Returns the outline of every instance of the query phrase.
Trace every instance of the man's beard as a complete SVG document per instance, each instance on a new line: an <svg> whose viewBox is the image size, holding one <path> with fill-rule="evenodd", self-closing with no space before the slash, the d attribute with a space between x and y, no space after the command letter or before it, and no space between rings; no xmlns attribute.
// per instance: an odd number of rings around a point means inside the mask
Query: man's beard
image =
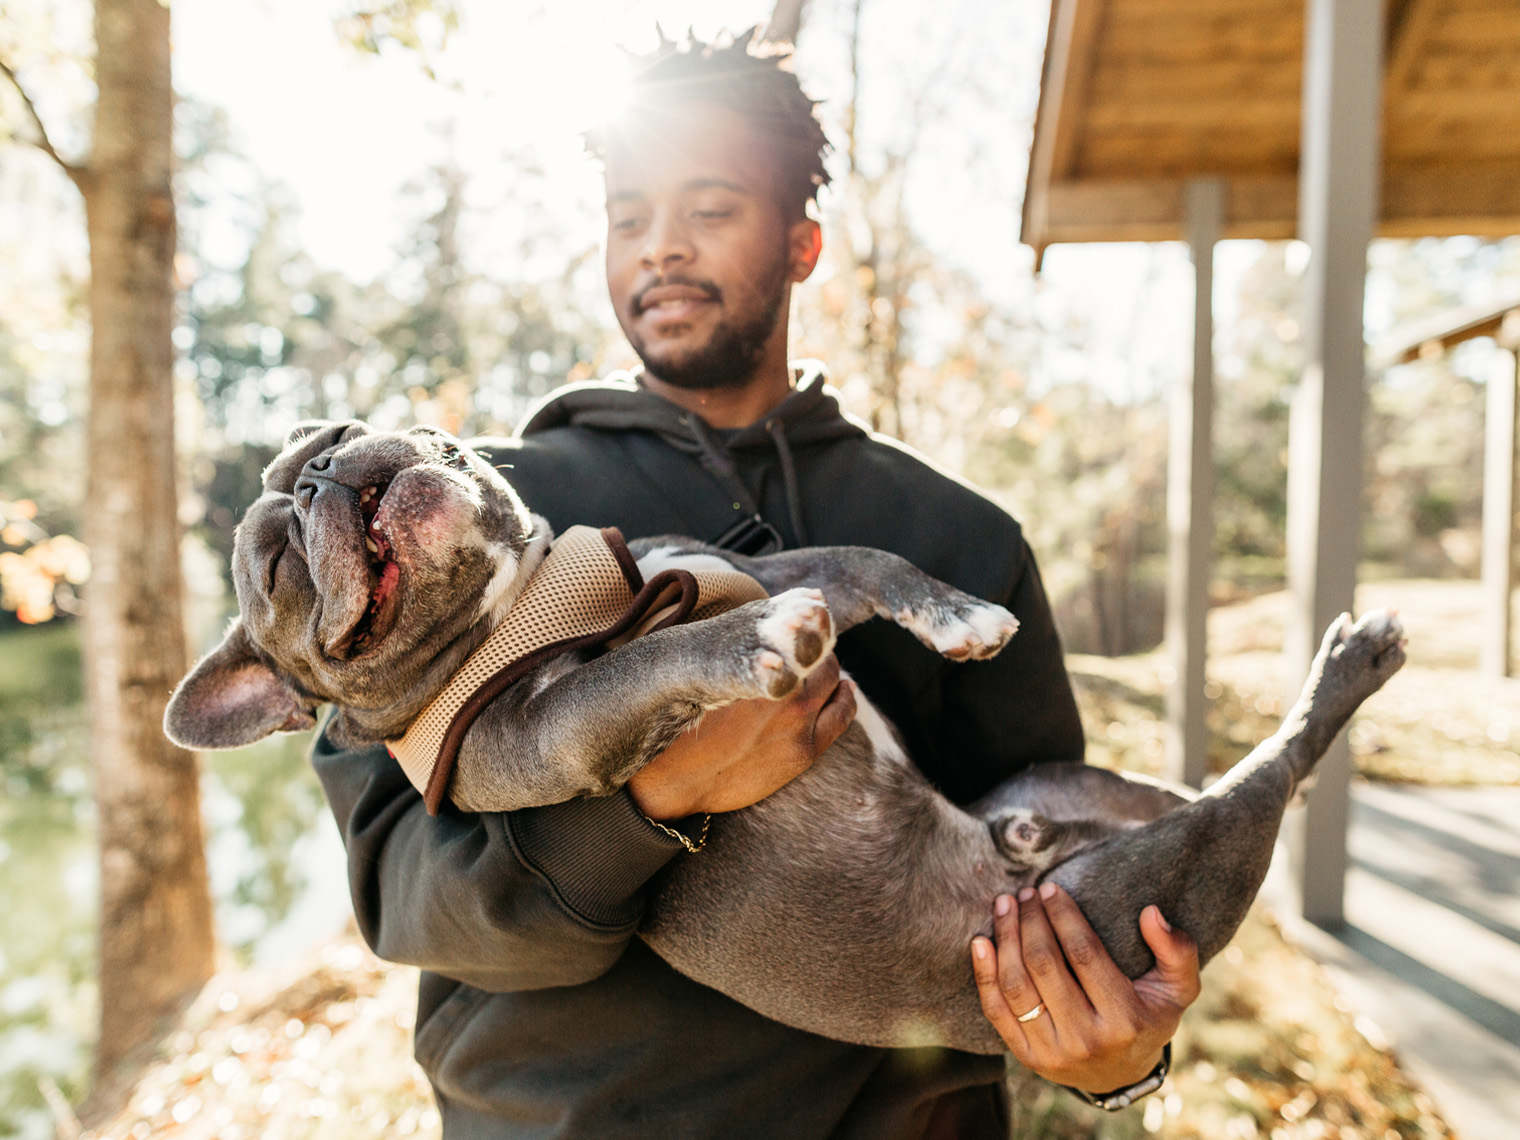
<svg viewBox="0 0 1520 1140"><path fill-rule="evenodd" d="M674 387L689 390L736 389L747 385L758 367L766 346L778 323L786 296L786 264L783 258L767 281L760 282L761 308L753 319L741 325L719 322L706 345L681 358L661 361L651 359L642 337L630 336L630 343L650 374ZM700 285L717 294L717 288L708 283L673 278L666 282Z"/></svg>

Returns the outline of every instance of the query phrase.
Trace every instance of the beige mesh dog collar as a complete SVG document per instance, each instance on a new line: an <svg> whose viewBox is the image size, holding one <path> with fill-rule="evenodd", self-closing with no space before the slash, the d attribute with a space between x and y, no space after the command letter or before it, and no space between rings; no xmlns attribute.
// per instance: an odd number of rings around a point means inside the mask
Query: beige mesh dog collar
<svg viewBox="0 0 1520 1140"><path fill-rule="evenodd" d="M434 815L440 809L464 735L484 708L514 682L549 657L572 650L614 647L643 634L688 620L699 620L768 596L758 582L737 570L666 569L645 582L618 529L576 526L556 540L499 625L402 736L386 743Z"/></svg>

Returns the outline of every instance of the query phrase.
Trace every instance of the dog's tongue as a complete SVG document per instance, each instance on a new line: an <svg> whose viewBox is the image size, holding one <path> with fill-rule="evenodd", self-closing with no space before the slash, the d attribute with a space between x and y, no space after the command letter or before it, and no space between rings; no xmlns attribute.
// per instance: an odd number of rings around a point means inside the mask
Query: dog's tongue
<svg viewBox="0 0 1520 1140"><path fill-rule="evenodd" d="M370 609L372 613L377 612L394 591L400 576L400 568L398 564L392 561L387 561L384 565L372 595Z"/></svg>

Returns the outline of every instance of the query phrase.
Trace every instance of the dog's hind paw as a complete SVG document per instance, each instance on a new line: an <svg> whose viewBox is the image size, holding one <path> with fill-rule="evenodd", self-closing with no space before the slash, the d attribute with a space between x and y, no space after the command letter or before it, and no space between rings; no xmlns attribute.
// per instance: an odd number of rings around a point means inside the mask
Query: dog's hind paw
<svg viewBox="0 0 1520 1140"><path fill-rule="evenodd" d="M979 660L993 657L1003 648L1018 629L1018 620L1003 607L963 595L959 597L939 598L928 604L901 610L893 615L895 621L914 634L925 644L939 653L954 660Z"/></svg>
<svg viewBox="0 0 1520 1140"><path fill-rule="evenodd" d="M790 694L834 646L835 636L833 622L822 593L816 589L796 588L784 592L764 603L767 611L755 626L759 639L759 650L753 659L756 678L767 695L777 700Z"/></svg>
<svg viewBox="0 0 1520 1140"><path fill-rule="evenodd" d="M1372 691L1379 687L1405 663L1404 630L1394 611L1384 609L1369 612L1353 625L1349 614L1342 614L1328 631L1315 665L1323 677L1359 675Z"/></svg>

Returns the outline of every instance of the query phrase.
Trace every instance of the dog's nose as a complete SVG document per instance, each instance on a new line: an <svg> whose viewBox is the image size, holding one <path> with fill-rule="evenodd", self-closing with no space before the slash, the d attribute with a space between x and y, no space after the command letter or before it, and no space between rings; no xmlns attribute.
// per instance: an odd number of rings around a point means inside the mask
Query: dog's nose
<svg viewBox="0 0 1520 1140"><path fill-rule="evenodd" d="M304 466L295 484L294 495L298 506L304 510L310 508L313 501L323 484L331 482L330 477L325 474L332 467L332 457L328 454L321 454L308 461Z"/></svg>

